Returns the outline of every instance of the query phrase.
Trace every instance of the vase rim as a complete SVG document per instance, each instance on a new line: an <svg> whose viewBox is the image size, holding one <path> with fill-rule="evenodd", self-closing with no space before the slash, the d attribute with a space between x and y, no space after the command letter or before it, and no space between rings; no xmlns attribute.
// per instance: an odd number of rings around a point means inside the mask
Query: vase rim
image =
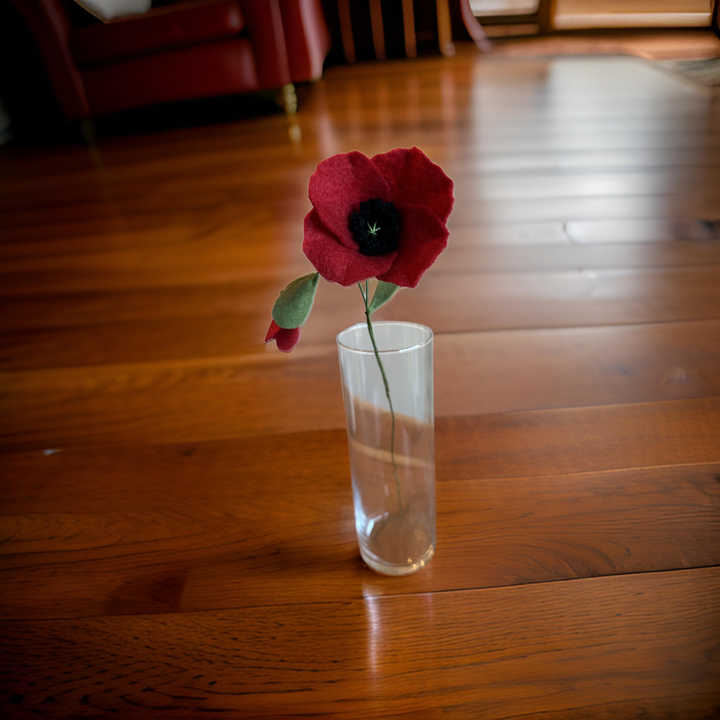
<svg viewBox="0 0 720 720"><path fill-rule="evenodd" d="M434 337L433 332L430 328L422 324L403 321L379 321L373 323L373 328L385 326L401 326L418 328L426 333L426 337L420 341L406 347L377 351L381 355L393 355L405 353L419 349L431 343ZM363 354L374 355L375 351L372 349L367 350L351 346L341 340L341 336L357 328L361 328L367 330L367 324L363 322L359 322L341 331L336 337L336 341L339 347L354 353Z"/></svg>

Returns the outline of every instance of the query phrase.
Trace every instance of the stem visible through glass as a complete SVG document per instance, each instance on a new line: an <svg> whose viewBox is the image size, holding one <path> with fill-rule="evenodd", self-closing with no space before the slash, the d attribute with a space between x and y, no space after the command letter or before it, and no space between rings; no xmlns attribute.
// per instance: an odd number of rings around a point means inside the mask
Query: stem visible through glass
<svg viewBox="0 0 720 720"><path fill-rule="evenodd" d="M389 385L376 343L374 335L370 316L371 316L368 303L368 282L366 279L364 292L360 281L358 284L364 304L366 318L369 334L374 350L375 355L383 380L391 415L391 454L399 508L399 514L403 515L403 505L395 455L395 427L396 421L390 393Z"/></svg>

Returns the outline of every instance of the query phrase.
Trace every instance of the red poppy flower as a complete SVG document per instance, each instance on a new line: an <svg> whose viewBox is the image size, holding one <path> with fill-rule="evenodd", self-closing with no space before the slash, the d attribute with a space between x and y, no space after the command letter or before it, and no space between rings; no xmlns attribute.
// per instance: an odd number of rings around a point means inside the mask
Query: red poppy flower
<svg viewBox="0 0 720 720"><path fill-rule="evenodd" d="M265 343L275 340L278 349L284 352L290 352L297 344L300 338L301 328L287 329L282 328L273 320L272 320L265 339Z"/></svg>
<svg viewBox="0 0 720 720"><path fill-rule="evenodd" d="M369 158L358 151L336 155L321 162L309 182L309 196L314 209L305 217L303 250L310 261L326 280L347 286L372 277L404 287L415 287L424 273L434 262L447 245L448 233L446 223L454 203L453 184L440 167L432 162L419 148L397 149Z"/></svg>

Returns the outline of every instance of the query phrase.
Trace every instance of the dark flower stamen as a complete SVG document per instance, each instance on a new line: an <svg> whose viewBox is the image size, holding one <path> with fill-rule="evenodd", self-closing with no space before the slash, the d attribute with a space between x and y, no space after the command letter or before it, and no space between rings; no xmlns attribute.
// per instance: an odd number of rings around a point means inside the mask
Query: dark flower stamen
<svg viewBox="0 0 720 720"><path fill-rule="evenodd" d="M399 246L399 213L392 202L386 202L379 198L375 198L361 203L359 212L353 212L350 218L349 226L354 238L358 245L360 253L367 256L375 256L396 251Z"/></svg>

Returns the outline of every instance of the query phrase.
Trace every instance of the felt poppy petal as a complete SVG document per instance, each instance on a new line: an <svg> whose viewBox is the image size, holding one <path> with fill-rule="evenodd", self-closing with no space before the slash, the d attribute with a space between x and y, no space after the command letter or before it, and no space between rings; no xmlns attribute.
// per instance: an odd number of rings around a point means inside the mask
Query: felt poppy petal
<svg viewBox="0 0 720 720"><path fill-rule="evenodd" d="M322 277L345 287L388 271L397 256L396 252L375 256L363 256L358 250L349 248L339 242L337 238L324 227L317 211L313 210L305 217L303 251Z"/></svg>
<svg viewBox="0 0 720 720"><path fill-rule="evenodd" d="M453 182L444 172L441 167L432 162L418 147L409 149L399 148L386 153L375 155L370 161L380 171L389 184L396 206L411 204L423 205L429 207L443 223L447 221L454 205Z"/></svg>
<svg viewBox="0 0 720 720"><path fill-rule="evenodd" d="M301 328L288 329L284 329L278 326L276 322L272 320L265 339L265 343L275 340L278 349L284 352L290 352L297 344L300 338Z"/></svg>
<svg viewBox="0 0 720 720"><path fill-rule="evenodd" d="M321 162L309 182L309 197L324 226L339 239L342 244L349 248L358 249L348 225L353 212L358 210L361 202L374 198L380 198L387 202L392 201L391 192L387 182L365 155L356 151L350 153L335 155Z"/></svg>
<svg viewBox="0 0 720 720"><path fill-rule="evenodd" d="M400 244L397 257L388 271L377 277L381 280L405 287L416 287L425 271L433 264L442 251L446 248L449 234L446 226L431 209L420 205L406 205L399 209L401 221L401 229Z"/></svg>

